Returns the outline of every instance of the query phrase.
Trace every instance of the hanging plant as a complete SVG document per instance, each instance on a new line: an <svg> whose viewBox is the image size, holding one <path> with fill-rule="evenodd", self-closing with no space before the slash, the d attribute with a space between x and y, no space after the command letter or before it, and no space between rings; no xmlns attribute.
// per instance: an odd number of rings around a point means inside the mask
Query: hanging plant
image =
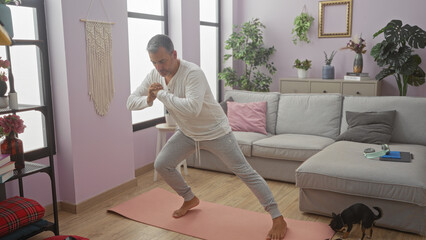
<svg viewBox="0 0 426 240"><path fill-rule="evenodd" d="M302 42L310 43L310 41L308 38L307 33L309 30L314 20L314 18L310 15L304 11L302 11L302 13L295 18L294 21L294 27L292 30L293 38L293 42L296 46L297 42L297 41Z"/></svg>

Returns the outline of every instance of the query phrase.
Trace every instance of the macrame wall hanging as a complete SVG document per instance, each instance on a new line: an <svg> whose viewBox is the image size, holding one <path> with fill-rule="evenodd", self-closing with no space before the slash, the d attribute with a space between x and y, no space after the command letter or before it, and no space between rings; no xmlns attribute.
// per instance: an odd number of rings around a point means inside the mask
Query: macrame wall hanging
<svg viewBox="0 0 426 240"><path fill-rule="evenodd" d="M85 23L86 43L86 51L88 79L88 84L90 100L93 101L96 112L98 115L103 116L108 112L110 104L114 95L114 85L112 67L112 25L115 23L87 19L93 2L93 0L91 0L89 8L85 19L81 19L79 20ZM108 15L101 0L100 0L103 9L108 20L109 21Z"/></svg>

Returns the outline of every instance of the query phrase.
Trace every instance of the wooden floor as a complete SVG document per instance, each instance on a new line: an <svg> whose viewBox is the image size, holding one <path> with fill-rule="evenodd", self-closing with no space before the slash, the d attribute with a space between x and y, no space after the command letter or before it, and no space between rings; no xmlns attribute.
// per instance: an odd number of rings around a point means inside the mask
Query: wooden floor
<svg viewBox="0 0 426 240"><path fill-rule="evenodd" d="M122 192L122 194L101 202L90 210L83 213L73 214L62 211L59 212L60 231L61 235L77 235L89 238L91 240L186 240L195 238L153 227L127 219L115 214L107 212L107 209L129 199L156 187L160 187L170 191L172 191L170 187L160 178L157 182L153 182L153 170L138 177L138 186L133 189ZM254 195L250 191L236 176L227 174L201 170L190 168L189 173L185 178L197 196L202 200L239 208L260 212L264 212ZM330 218L311 214L307 214L301 213L298 209L298 190L293 184L274 181L267 181L284 216L288 218L329 223ZM386 229L376 227L374 230L373 239L390 240L390 239L413 240L425 240L426 238L418 235L412 234ZM348 239L360 239L361 233L358 227L355 227ZM45 232L30 239L33 240L40 240L54 235L50 232ZM46 218L52 221L52 215ZM340 237L342 235L336 235L333 239Z"/></svg>

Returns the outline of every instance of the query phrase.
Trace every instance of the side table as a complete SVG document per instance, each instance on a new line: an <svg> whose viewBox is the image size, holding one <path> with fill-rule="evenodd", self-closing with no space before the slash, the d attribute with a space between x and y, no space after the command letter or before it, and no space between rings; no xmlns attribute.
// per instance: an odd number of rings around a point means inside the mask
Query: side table
<svg viewBox="0 0 426 240"><path fill-rule="evenodd" d="M164 146L166 142L166 136L167 132L173 132L176 130L176 126L171 126L166 123L156 124L157 131L158 129L157 138L156 155L157 157L160 151ZM185 160L178 164L179 165L175 168L179 171L180 174L182 165L184 168L184 175L188 175L186 158ZM157 181L157 172L154 168L154 181Z"/></svg>

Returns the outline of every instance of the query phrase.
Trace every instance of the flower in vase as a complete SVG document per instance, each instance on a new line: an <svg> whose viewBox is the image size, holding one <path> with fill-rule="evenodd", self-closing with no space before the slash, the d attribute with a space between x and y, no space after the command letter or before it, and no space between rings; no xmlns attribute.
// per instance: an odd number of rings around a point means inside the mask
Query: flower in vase
<svg viewBox="0 0 426 240"><path fill-rule="evenodd" d="M1 72L2 67L4 69L8 69L10 66L10 62L7 60L2 60L0 56L0 79L2 81L7 81L8 79L6 75L6 72L2 71Z"/></svg>
<svg viewBox="0 0 426 240"><path fill-rule="evenodd" d="M8 69L10 66L10 62L7 60L2 60L0 56L0 96L4 96L6 94L7 90L7 86L6 82L8 79L8 77L6 75L6 71L2 69Z"/></svg>
<svg viewBox="0 0 426 240"><path fill-rule="evenodd" d="M23 133L25 128L26 128L26 125L24 125L24 121L18 115L14 114L10 114L2 117L0 117L0 135L3 136L9 136L12 132L15 133Z"/></svg>
<svg viewBox="0 0 426 240"><path fill-rule="evenodd" d="M365 40L360 36L362 35L356 35L347 43L346 47L341 48L342 50L345 49L349 49L357 53L362 53L363 55L366 51L364 48L366 47Z"/></svg>

